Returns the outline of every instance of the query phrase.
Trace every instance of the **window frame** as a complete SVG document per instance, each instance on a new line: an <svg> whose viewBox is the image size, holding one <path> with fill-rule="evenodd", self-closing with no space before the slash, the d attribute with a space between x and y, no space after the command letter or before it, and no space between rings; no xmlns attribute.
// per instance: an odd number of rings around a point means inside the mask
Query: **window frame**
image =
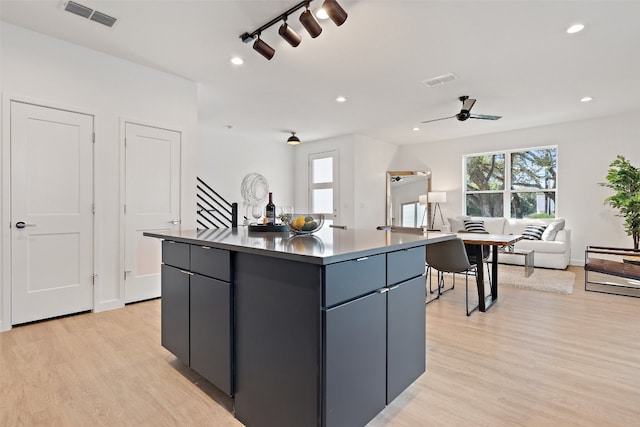
<svg viewBox="0 0 640 427"><path fill-rule="evenodd" d="M308 209L309 213L321 213L325 215L325 220L328 224L335 223L339 223L339 206L340 196L339 192L340 184L339 163L340 161L339 150L322 151L308 154ZM315 212L313 204L313 191L322 189L331 189L333 196L333 212ZM314 183L313 179L314 169L314 161L328 158L332 159L332 182Z"/></svg>
<svg viewBox="0 0 640 427"><path fill-rule="evenodd" d="M503 208L502 216L506 218L513 218L511 214L511 201L513 193L554 193L554 218L558 218L558 214L559 162L559 151L557 145L548 145L546 146L540 146L499 150L487 152L473 153L463 155L462 160L462 181L463 185L462 198L462 203L464 215L469 215L468 211L467 198L468 194L502 194ZM513 176L512 154L539 150L555 150L555 187L552 189L543 189L539 188L523 189L514 190L512 187L512 174ZM502 190L469 190L467 180L467 169L468 159L475 157L491 156L494 155L504 155L504 181Z"/></svg>

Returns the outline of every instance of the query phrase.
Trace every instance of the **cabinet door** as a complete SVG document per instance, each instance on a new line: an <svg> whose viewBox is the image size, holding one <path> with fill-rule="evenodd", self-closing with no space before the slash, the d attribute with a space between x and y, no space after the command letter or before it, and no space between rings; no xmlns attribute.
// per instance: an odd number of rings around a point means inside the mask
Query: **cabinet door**
<svg viewBox="0 0 640 427"><path fill-rule="evenodd" d="M210 278L196 274L191 277L190 290L191 311L190 348L190 367L199 373L210 382L228 394L232 395L231 368L231 338L232 334L231 317L231 287L230 283Z"/></svg>
<svg viewBox="0 0 640 427"><path fill-rule="evenodd" d="M400 284L391 288L387 295L388 299L387 310L387 349L388 353L387 372L387 402L388 404L425 371L426 344L425 289L426 280L425 276L420 276Z"/></svg>
<svg viewBox="0 0 640 427"><path fill-rule="evenodd" d="M364 425L385 407L386 377L385 369L386 359L386 294L375 293L324 311L325 340L325 384L323 408L323 426L353 426Z"/></svg>
<svg viewBox="0 0 640 427"><path fill-rule="evenodd" d="M162 293L161 306L161 344L175 355L184 363L189 366L189 275L179 269L166 265L162 265L161 276L161 288Z"/></svg>

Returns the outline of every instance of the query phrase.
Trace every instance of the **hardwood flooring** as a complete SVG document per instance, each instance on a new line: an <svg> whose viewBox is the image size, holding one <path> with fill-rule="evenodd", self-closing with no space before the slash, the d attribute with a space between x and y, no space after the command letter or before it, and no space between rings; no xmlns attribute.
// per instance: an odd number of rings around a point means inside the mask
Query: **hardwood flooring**
<svg viewBox="0 0 640 427"><path fill-rule="evenodd" d="M582 268L570 267L577 274L573 294L561 295L501 286L499 302L486 313L475 313L469 318L464 313L464 282L459 280L455 289L427 307L427 372L372 421L369 427L398 426L640 426L640 299L587 292L583 290ZM179 362L160 345L160 300L154 300L103 313L91 313L22 326L0 334L0 426L241 426L232 413L232 400Z"/></svg>

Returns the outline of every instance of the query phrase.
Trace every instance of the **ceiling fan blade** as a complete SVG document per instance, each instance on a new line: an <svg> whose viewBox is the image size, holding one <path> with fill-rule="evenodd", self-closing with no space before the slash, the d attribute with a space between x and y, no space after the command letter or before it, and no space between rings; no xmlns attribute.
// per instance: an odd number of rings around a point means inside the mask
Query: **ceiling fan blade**
<svg viewBox="0 0 640 427"><path fill-rule="evenodd" d="M469 112L476 102L476 99L467 99L463 101L463 103L462 110L467 111Z"/></svg>
<svg viewBox="0 0 640 427"><path fill-rule="evenodd" d="M489 115L475 114L474 115L470 115L470 118L476 119L491 120L497 120L501 118L502 116Z"/></svg>
<svg viewBox="0 0 640 427"><path fill-rule="evenodd" d="M449 119L456 117L456 115L453 116L440 118L438 119L434 119L420 122L423 123L428 123L438 121Z"/></svg>

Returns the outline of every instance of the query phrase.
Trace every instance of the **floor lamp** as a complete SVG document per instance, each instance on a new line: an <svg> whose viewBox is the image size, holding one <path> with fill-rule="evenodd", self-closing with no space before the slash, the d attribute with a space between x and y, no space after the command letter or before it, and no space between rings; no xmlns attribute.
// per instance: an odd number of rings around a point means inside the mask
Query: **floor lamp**
<svg viewBox="0 0 640 427"><path fill-rule="evenodd" d="M440 207L440 203L446 203L446 192L428 192L428 202L435 205L434 210L432 215L432 219L430 227L433 231L434 227L436 214L439 210L441 220L443 225L445 224L442 212Z"/></svg>
<svg viewBox="0 0 640 427"><path fill-rule="evenodd" d="M423 216L422 220L420 224L421 227L425 226L425 220L427 209L426 207L428 204L427 194L422 194L424 195L419 195L419 205L425 206L425 208L423 212Z"/></svg>

